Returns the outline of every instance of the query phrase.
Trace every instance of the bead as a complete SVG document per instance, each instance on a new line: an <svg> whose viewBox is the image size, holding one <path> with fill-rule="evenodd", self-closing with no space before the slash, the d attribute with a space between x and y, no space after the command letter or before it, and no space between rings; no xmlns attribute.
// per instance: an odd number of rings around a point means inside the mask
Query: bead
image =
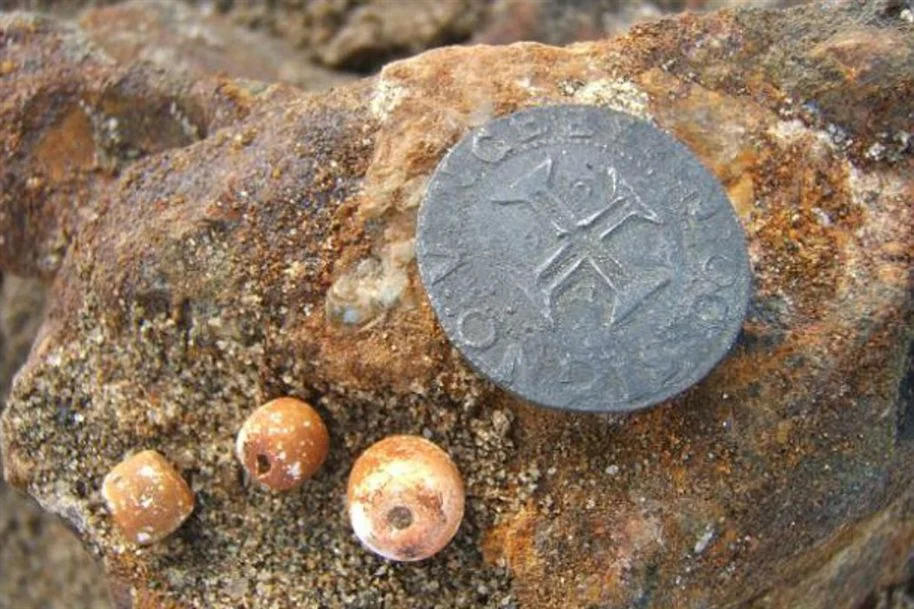
<svg viewBox="0 0 914 609"><path fill-rule="evenodd" d="M448 454L436 445L418 436L399 435L386 438L369 447L356 461L349 476L347 499L350 520L356 535L367 548L383 557L398 561L414 561L426 559L443 549L456 534L464 514L465 491L460 473Z"/></svg>
<svg viewBox="0 0 914 609"><path fill-rule="evenodd" d="M295 398L284 397L270 401L253 412L245 421L238 434L236 444L236 455L251 477L267 488L278 491L288 491L299 487L319 469L326 459L329 449L329 433L318 412L308 404Z"/></svg>
<svg viewBox="0 0 914 609"><path fill-rule="evenodd" d="M108 509L125 538L139 545L145 545L157 542L174 532L192 513L194 506L194 494L184 479L164 457L154 450L146 450L125 459L111 470L103 481L102 494Z"/></svg>

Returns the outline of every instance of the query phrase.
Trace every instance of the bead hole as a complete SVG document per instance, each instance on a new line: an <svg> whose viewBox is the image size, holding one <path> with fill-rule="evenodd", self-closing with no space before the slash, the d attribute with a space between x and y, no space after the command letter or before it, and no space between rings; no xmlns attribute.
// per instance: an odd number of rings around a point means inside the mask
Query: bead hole
<svg viewBox="0 0 914 609"><path fill-rule="evenodd" d="M398 506L391 509L387 514L387 520L389 525L396 530L402 530L407 528L413 523L413 516L411 510L404 506Z"/></svg>
<svg viewBox="0 0 914 609"><path fill-rule="evenodd" d="M271 464L270 460L266 455L262 454L258 454L256 458L256 467L257 475L263 475L269 472L271 468Z"/></svg>

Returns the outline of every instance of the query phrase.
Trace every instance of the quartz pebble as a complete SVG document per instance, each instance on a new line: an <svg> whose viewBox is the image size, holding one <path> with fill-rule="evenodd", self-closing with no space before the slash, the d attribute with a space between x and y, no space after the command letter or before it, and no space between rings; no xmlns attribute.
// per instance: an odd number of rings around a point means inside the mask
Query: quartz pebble
<svg viewBox="0 0 914 609"><path fill-rule="evenodd" d="M329 432L318 412L308 404L295 398L285 397L272 400L254 411L245 421L238 434L236 444L236 455L251 477L265 487L278 491L288 491L299 487L319 469L324 462L329 450Z"/></svg>
<svg viewBox="0 0 914 609"><path fill-rule="evenodd" d="M464 485L458 469L447 453L431 442L419 436L398 435L386 438L369 447L357 460L350 474L347 495L350 520L356 535L366 547L380 556L397 561L417 561L431 557L445 547L455 535L463 519L465 496Z"/></svg>
<svg viewBox="0 0 914 609"><path fill-rule="evenodd" d="M112 469L103 481L102 494L110 513L125 538L139 545L155 543L171 534L190 516L194 507L194 495L185 480L163 456L154 450L147 450L128 457Z"/></svg>

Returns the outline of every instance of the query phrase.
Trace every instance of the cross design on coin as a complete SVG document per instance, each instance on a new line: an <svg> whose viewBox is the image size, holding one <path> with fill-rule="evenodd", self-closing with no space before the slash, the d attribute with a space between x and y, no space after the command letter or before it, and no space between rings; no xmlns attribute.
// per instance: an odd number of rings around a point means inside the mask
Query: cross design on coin
<svg viewBox="0 0 914 609"><path fill-rule="evenodd" d="M447 153L432 176L417 218L416 253L420 277L436 316L449 340L479 373L510 392L536 404L579 411L626 412L663 401L700 380L723 357L739 332L750 294L751 276L746 245L740 222L719 183L687 147L646 120L602 107L561 105L525 109L491 121L469 133Z"/></svg>
<svg viewBox="0 0 914 609"><path fill-rule="evenodd" d="M571 283L575 274L586 269L592 270L614 294L610 325L622 320L653 292L669 281L667 275L655 276L645 281L638 281L627 275L624 266L606 250L605 243L626 221L638 219L657 225L663 224L661 217L644 202L625 181L620 178L612 165L601 171L605 188L598 188L596 193L586 182L578 181L573 184L571 193L564 197L556 193L554 176L556 163L551 157L547 157L530 171L492 197L492 201L499 205L527 204L553 229L559 244L534 270L535 286L521 286L547 320L552 321L553 304L557 294ZM576 194L577 198L602 197L602 205L595 211L581 213L568 202Z"/></svg>

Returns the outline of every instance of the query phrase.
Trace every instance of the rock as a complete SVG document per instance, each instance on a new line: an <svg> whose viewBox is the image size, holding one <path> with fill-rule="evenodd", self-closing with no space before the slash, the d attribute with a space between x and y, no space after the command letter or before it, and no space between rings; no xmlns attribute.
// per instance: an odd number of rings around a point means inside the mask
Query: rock
<svg viewBox="0 0 914 609"><path fill-rule="evenodd" d="M47 609L109 609L108 592L100 566L87 555L79 540L60 519L44 512L32 501L0 483L0 581L0 607L22 609L36 607Z"/></svg>
<svg viewBox="0 0 914 609"><path fill-rule="evenodd" d="M61 519L40 509L35 503L0 482L0 606L21 608L42 607L48 609L67 609L75 606L87 609L103 609L107 607L108 592L100 567L85 551L77 538ZM43 316L45 287L41 282L5 275L0 290L0 412L3 406L12 376L25 359Z"/></svg>
<svg viewBox="0 0 914 609"><path fill-rule="evenodd" d="M411 3L397 0L371 0L365 3L347 3L351 6L345 15L340 15L329 7L340 2L329 1L312 3L306 16L313 19L309 38L310 46L322 62L329 66L359 70L377 69L391 59L411 55L428 48L467 40L481 19L485 3L479 0L415 0Z"/></svg>
<svg viewBox="0 0 914 609"><path fill-rule="evenodd" d="M293 47L287 42L232 24L220 15L207 14L179 2L166 0L156 1L135 0L121 4L89 10L78 21L94 43L119 62L142 60L164 69L185 71L196 77L214 74L272 82L287 82L308 90L321 90L350 81L353 77L327 70L310 62L306 53Z"/></svg>
<svg viewBox="0 0 914 609"><path fill-rule="evenodd" d="M93 186L75 212L59 198L35 195L28 205L65 220L47 322L14 388L0 430L7 478L72 523L124 587L119 603L134 607L258 606L398 607L509 607L548 609L721 607L854 609L878 586L903 580L914 539L914 443L912 263L914 259L914 23L874 6L849 2L783 11L740 10L684 16L635 27L624 37L561 49L534 44L442 49L389 65L376 77L315 96L281 85L261 87L205 77L190 85L178 77L110 63L84 46L79 71L60 28L19 15L0 20L0 36L21 42L0 51L0 100L27 100L36 81L73 104L74 91L104 91L123 74L134 75L126 133L168 133L173 119L148 100L169 100L194 118L195 137L157 140L104 180L77 172ZM519 402L474 375L445 340L421 289L410 245L425 183L441 157L471 127L513 110L550 103L589 103L647 116L689 146L725 186L747 233L755 280L751 310L736 348L707 379L674 400L627 418L544 411ZM408 566L392 566L361 550L341 512L347 474L356 456L376 439L395 433L421 434L448 450L467 481L467 516L453 543L433 559ZM324 469L298 493L277 497L243 484L232 450L234 434L252 407L280 394L301 397L319 409L330 430L332 448ZM192 485L199 507L181 530L162 544L137 553L122 545L97 492L105 472L128 451L142 447L166 453ZM2 150L2 167L17 163L17 176L45 170L33 142L49 133L45 122L23 124L32 106L2 101L0 129L21 125ZM37 273L34 250L4 249L0 264ZM5 210L20 202L25 184L8 177L0 192ZM18 233L21 243L47 243L47 227L33 221ZM330 294L360 305L353 325L326 301ZM86 141L98 147L99 132L86 128ZM23 62L25 51L44 57L43 62ZM101 95L83 103L93 116Z"/></svg>
<svg viewBox="0 0 914 609"><path fill-rule="evenodd" d="M189 144L204 137L208 132L245 114L248 110L242 92L247 83L207 81L206 90L197 90L191 80L183 80L141 63L120 67L91 43L80 30L56 25L44 18L0 13L0 27L7 41L0 63L0 77L4 93L0 101L0 218L0 260L5 268L20 275L54 275L75 225L91 217L102 190L138 158ZM254 87L263 92L265 86L255 83Z"/></svg>
<svg viewBox="0 0 914 609"><path fill-rule="evenodd" d="M5 0L0 6L0 10L6 11L23 10L48 12L53 11L55 15L70 17L74 17L83 9L87 7L107 5L117 2L119 0Z"/></svg>
<svg viewBox="0 0 914 609"><path fill-rule="evenodd" d="M366 72L378 69L391 59L408 56L432 47L468 40L485 17L487 0L316 0L282 0L278 2L266 2L262 0L247 0L239 3L228 2L226 8L234 19L254 27L268 29L310 51L319 62L333 68Z"/></svg>
<svg viewBox="0 0 914 609"><path fill-rule="evenodd" d="M689 4L681 0L663 0L657 3L629 0L497 0L493 5L489 18L473 38L477 42L487 44L504 44L522 40L542 42L549 44L566 44L574 42L599 39L606 36L622 33L635 23L658 17L665 13L683 10Z"/></svg>
<svg viewBox="0 0 914 609"><path fill-rule="evenodd" d="M43 320L47 286L40 281L32 279L25 279L11 275L0 277L0 412L7 396L12 378L15 373L26 359L29 350Z"/></svg>
<svg viewBox="0 0 914 609"><path fill-rule="evenodd" d="M504 44L519 41L534 41L557 45L596 39L624 33L635 24L680 11L746 6L774 8L796 5L804 0L538 0L495 0L485 19L473 38L475 42L490 44Z"/></svg>
<svg viewBox="0 0 914 609"><path fill-rule="evenodd" d="M310 65L295 51L282 43L225 23L217 17L206 17L178 3L134 2L112 7L88 10L80 20L91 40L119 61L142 60L170 69L181 70L192 76L221 72L233 77L285 80L306 88L322 88L351 79ZM108 607L108 588L98 566L57 516L44 512L34 502L26 500L0 482L0 530L4 531L0 558L0 599L19 607ZM0 299L0 395L5 399L11 378L25 359L42 319L46 287L40 281L8 275L3 278ZM57 3L33 7L75 14L78 3ZM63 37L72 37L89 48L76 32L65 32ZM292 60L297 53L300 61Z"/></svg>

